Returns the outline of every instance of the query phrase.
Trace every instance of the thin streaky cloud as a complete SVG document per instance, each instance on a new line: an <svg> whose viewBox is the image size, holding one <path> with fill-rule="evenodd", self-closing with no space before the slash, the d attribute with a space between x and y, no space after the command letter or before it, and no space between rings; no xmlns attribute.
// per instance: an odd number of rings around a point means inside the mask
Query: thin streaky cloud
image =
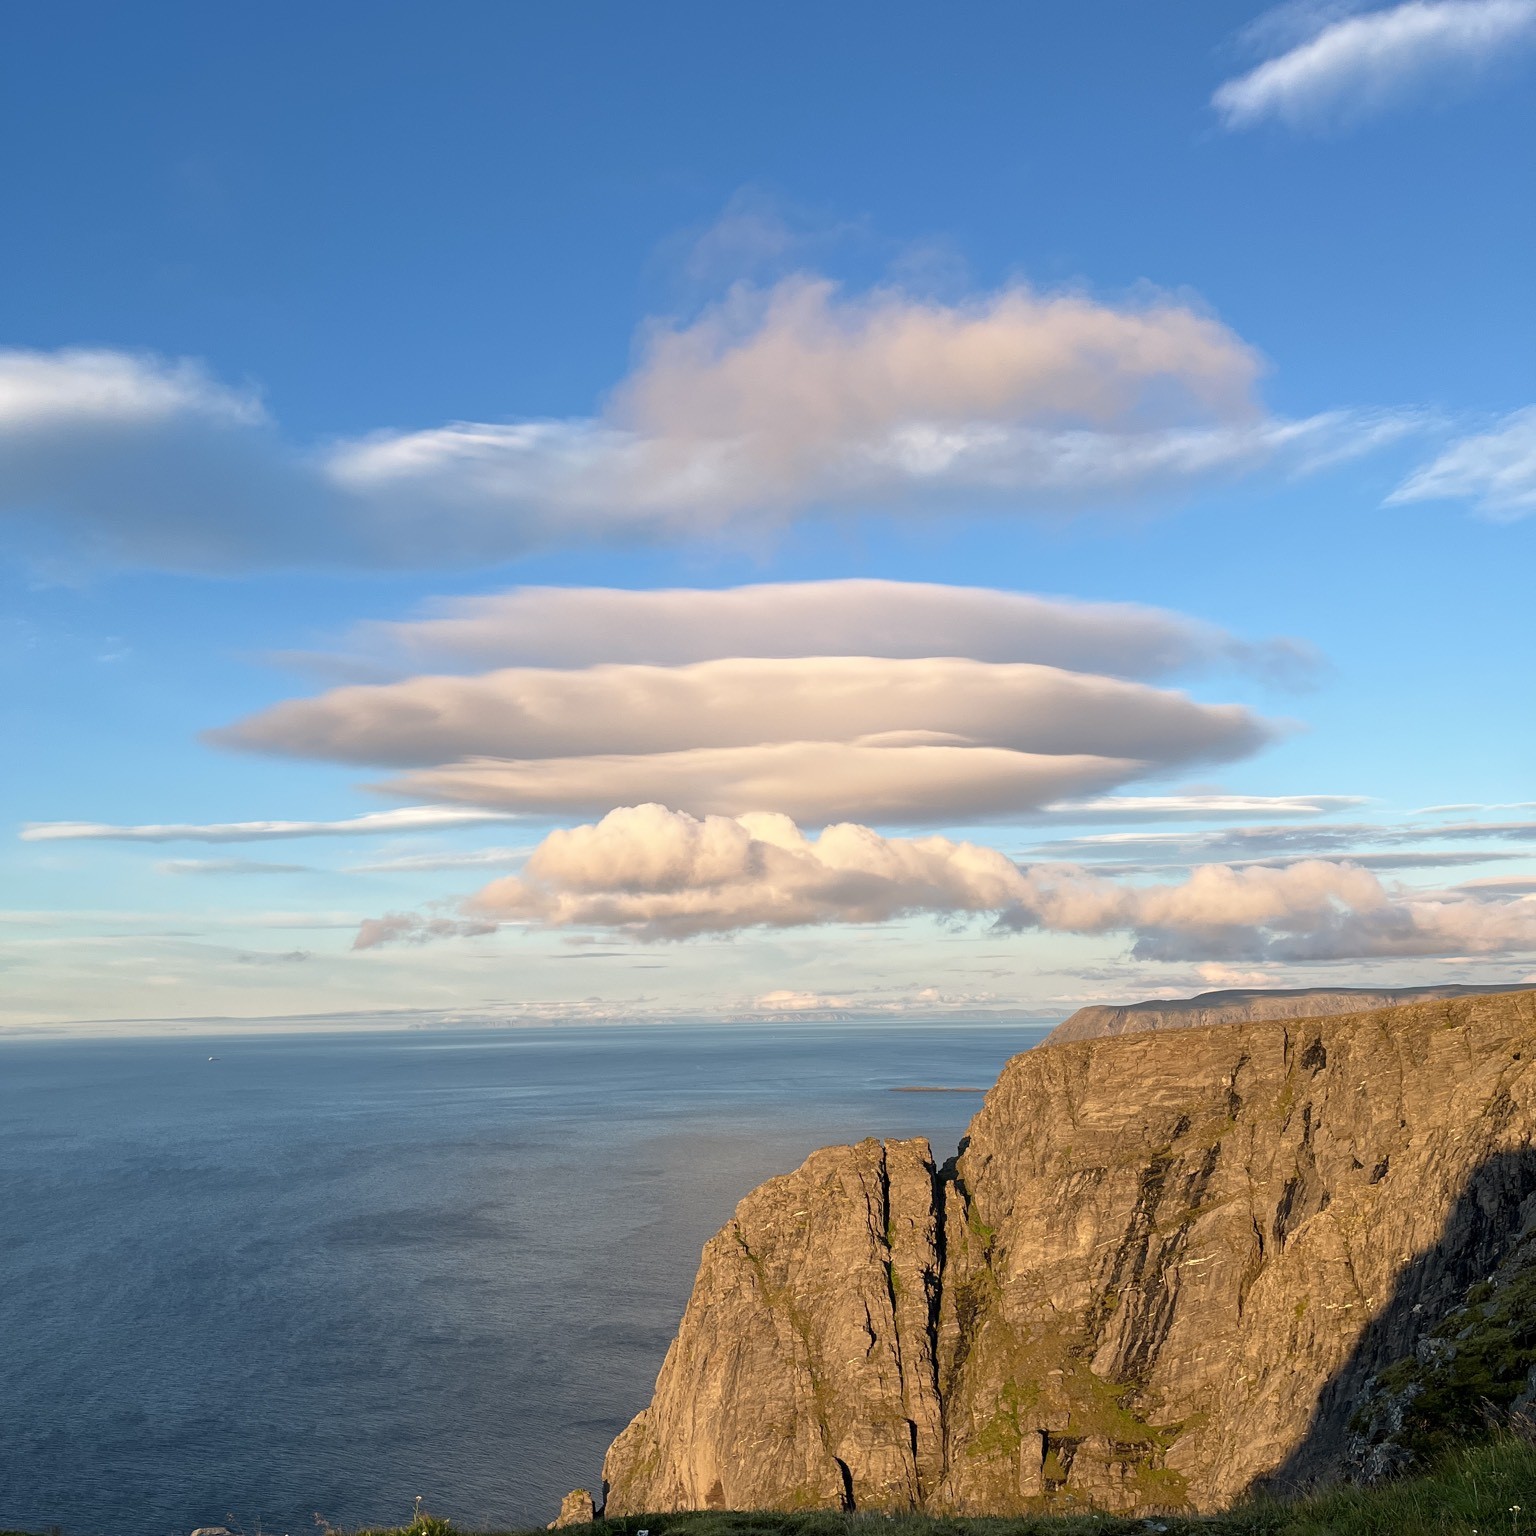
<svg viewBox="0 0 1536 1536"><path fill-rule="evenodd" d="M1502 810L1517 810L1536 809L1536 800L1523 802L1483 803L1472 802L1452 803L1422 807L1411 810L1408 814L1417 815L1483 812Z"/></svg>
<svg viewBox="0 0 1536 1536"><path fill-rule="evenodd" d="M1508 415L1491 431L1464 436L1448 445L1436 458L1411 474L1385 498L1388 506L1435 500L1465 501L1494 521L1511 521L1536 513L1536 407L1528 407Z"/></svg>
<svg viewBox="0 0 1536 1536"><path fill-rule="evenodd" d="M1083 801L1054 803L1043 808L1042 815L1063 821L1137 821L1223 819L1260 815L1304 818L1324 816L1368 804L1370 797L1347 795L1300 795L1270 796L1209 793L1165 796L1107 796Z"/></svg>
<svg viewBox="0 0 1536 1536"><path fill-rule="evenodd" d="M344 873L391 873L428 872L457 869L513 866L526 858L534 845L518 847L496 847L458 852L426 853L382 859L346 866Z"/></svg>
<svg viewBox="0 0 1536 1536"><path fill-rule="evenodd" d="M1310 826L1265 825L1207 830L1096 833L1041 843L1026 856L1072 859L1180 854L1188 861L1214 859L1234 861L1280 855L1351 858L1371 849L1396 848L1428 841L1536 843L1536 821L1462 822L1438 825L1377 823L1336 823Z"/></svg>
<svg viewBox="0 0 1536 1536"><path fill-rule="evenodd" d="M256 875L311 873L313 867L304 865L240 859L177 859L160 861L155 867L157 872L177 876Z"/></svg>
<svg viewBox="0 0 1536 1536"><path fill-rule="evenodd" d="M468 807L421 805L333 820L299 821L271 820L217 823L116 824L76 821L24 823L19 835L22 841L115 841L158 843L180 841L222 843L333 836L375 835L449 829L518 819L509 813Z"/></svg>
<svg viewBox="0 0 1536 1536"><path fill-rule="evenodd" d="M1240 130L1270 118L1294 128L1313 127L1364 116L1439 80L1473 76L1536 38L1536 0L1409 0L1405 4L1334 19L1321 11L1314 33L1240 77L1227 80L1213 93L1212 104L1227 128Z"/></svg>

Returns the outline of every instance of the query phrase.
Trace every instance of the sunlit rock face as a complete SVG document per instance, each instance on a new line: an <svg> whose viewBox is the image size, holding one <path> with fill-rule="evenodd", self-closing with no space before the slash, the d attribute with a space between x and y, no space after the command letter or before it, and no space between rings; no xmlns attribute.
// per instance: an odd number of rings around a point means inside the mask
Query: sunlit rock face
<svg viewBox="0 0 1536 1536"><path fill-rule="evenodd" d="M1399 1006L1416 1002L1514 991L1509 987L1444 984L1424 987L1388 988L1232 989L1205 993L1189 999L1162 999L1126 1005L1090 1005L1079 1009L1051 1032L1043 1043L1048 1044L1157 1030L1191 1028L1274 1019L1306 1019Z"/></svg>
<svg viewBox="0 0 1536 1536"><path fill-rule="evenodd" d="M1221 1507L1257 1483L1300 1481L1365 1465L1359 1405L1380 1390L1377 1380L1506 1263L1536 1205L1536 996L1517 993L1443 1000L1355 1015L1141 1034L1037 1049L1012 1060L987 1098L957 1159L936 1170L923 1141L828 1148L750 1194L710 1244L651 1403L611 1446L604 1468L609 1515L694 1508L815 1507L1001 1514L1086 1505L1119 1512Z"/></svg>

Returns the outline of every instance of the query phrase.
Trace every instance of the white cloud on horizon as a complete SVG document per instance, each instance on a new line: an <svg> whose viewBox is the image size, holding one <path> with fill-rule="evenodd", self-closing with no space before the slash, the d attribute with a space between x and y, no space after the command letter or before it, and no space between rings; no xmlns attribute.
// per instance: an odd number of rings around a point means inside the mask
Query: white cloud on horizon
<svg viewBox="0 0 1536 1536"><path fill-rule="evenodd" d="M1228 129L1240 129L1272 117L1294 128L1315 126L1379 110L1434 79L1472 75L1536 39L1536 0L1409 0L1405 3L1360 14L1341 15L1327 9L1315 10L1312 28L1283 53L1220 85L1211 102Z"/></svg>
<svg viewBox="0 0 1536 1536"><path fill-rule="evenodd" d="M941 837L889 838L852 823L831 826L813 841L783 814L696 818L655 804L616 809L597 823L553 832L534 850L520 874L495 881L464 903L459 920L393 914L359 931L355 948L435 937L431 924L446 921L445 936L504 923L614 930L648 943L749 929L887 922L904 916L993 916L1000 928L1092 935L1125 933L1139 958L1220 962L1515 953L1536 950L1536 899L1458 892L1390 891L1369 871L1347 862L1311 860L1280 868L1201 865L1180 883L1141 886L1063 864L1021 867L996 850Z"/></svg>
<svg viewBox="0 0 1536 1536"><path fill-rule="evenodd" d="M1511 521L1536 512L1536 407L1530 407L1508 414L1493 430L1461 437L1447 446L1436 458L1410 475L1385 498L1388 505L1437 500L1462 500L1470 503L1481 512L1496 521Z"/></svg>

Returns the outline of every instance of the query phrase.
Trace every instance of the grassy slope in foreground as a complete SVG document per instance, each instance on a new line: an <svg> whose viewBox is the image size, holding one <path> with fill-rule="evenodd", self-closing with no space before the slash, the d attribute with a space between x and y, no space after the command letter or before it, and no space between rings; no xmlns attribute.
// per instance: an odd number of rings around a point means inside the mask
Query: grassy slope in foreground
<svg viewBox="0 0 1536 1536"><path fill-rule="evenodd" d="M1423 1474L1364 1488L1344 1486L1289 1502L1258 1503L1213 1516L1116 1517L1091 1514L1006 1518L954 1518L905 1515L709 1511L630 1517L568 1528L570 1536L634 1536L643 1529L651 1536L1155 1536L1410 1536L1532 1536L1536 1531L1536 1436L1505 1433L1447 1452ZM428 1516L410 1527L358 1532L355 1536L462 1536L449 1521ZM537 1530L514 1536L540 1536Z"/></svg>
<svg viewBox="0 0 1536 1536"><path fill-rule="evenodd" d="M712 1511L633 1516L567 1528L570 1536L711 1536L1155 1536L1407 1536L1536 1536L1536 1436L1527 1425L1523 1434L1503 1433L1448 1451L1422 1474L1364 1488L1344 1485L1291 1501L1251 1503L1220 1515L1119 1517L1087 1513L998 1518L935 1517L916 1515ZM359 1536L460 1536L448 1522L430 1517L415 1527L355 1533Z"/></svg>

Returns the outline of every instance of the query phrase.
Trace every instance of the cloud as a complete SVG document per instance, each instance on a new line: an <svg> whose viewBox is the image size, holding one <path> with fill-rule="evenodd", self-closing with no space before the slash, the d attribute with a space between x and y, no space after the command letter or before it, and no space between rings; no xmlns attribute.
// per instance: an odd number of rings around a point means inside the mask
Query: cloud
<svg viewBox="0 0 1536 1536"><path fill-rule="evenodd" d="M375 860L348 866L344 873L395 873L428 872L465 868L504 867L518 864L531 850L531 846L516 847L497 846L458 852L422 853Z"/></svg>
<svg viewBox="0 0 1536 1536"><path fill-rule="evenodd" d="M416 768L385 786L393 792L502 810L598 813L620 804L653 799L699 813L775 809L818 824L852 815L905 821L1020 812L1177 766L1245 756L1269 739L1273 729L1241 706L1197 703L1179 692L1027 663L990 663L961 658L844 657L727 658L673 667L602 665L576 671L541 668L506 669L476 677L435 676L336 689L313 699L286 702L210 736L221 745L336 761Z"/></svg>
<svg viewBox="0 0 1536 1536"><path fill-rule="evenodd" d="M155 866L159 872L172 875L226 875L303 873L310 872L310 867L304 865L237 859L181 859L162 861Z"/></svg>
<svg viewBox="0 0 1536 1536"><path fill-rule="evenodd" d="M1259 814L1286 817L1317 817L1367 804L1369 797L1342 795L1303 795L1269 796L1215 793L1195 793L1165 796L1116 796L1047 805L1043 813L1056 819L1079 822L1127 822L1173 820L1218 820Z"/></svg>
<svg viewBox="0 0 1536 1536"><path fill-rule="evenodd" d="M1355 822L1308 826L1262 825L1211 830L1105 833L1056 840L1037 846L1035 853L1075 859L1107 856L1180 858L1187 862L1197 860L1251 860L1276 855L1307 857L1332 854L1353 858L1363 848L1392 848L1439 840L1466 842L1536 842L1536 821L1458 822L1435 825Z"/></svg>
<svg viewBox="0 0 1536 1536"><path fill-rule="evenodd" d="M1132 679L1146 679L1226 664L1267 677L1301 681L1318 666L1316 654L1302 642L1285 639L1253 643L1182 615L1130 603L1090 603L994 589L872 579L746 585L724 590L521 587L498 593L438 600L413 620L362 624L350 635L342 665L410 671L517 666L568 667L611 661L673 665L735 657L779 658L823 656L910 658L957 656L992 662L1029 662Z"/></svg>
<svg viewBox="0 0 1536 1536"><path fill-rule="evenodd" d="M482 936L496 931L498 923L471 919L429 918L420 914L395 912L376 919L366 919L360 924L351 947L356 951L403 943L417 945L454 937Z"/></svg>
<svg viewBox="0 0 1536 1536"><path fill-rule="evenodd" d="M216 383L198 363L104 350L22 351L0 349L0 511L31 521L32 531L72 534L72 547L90 558L201 569L225 569L269 561L278 549L289 560L302 540L306 556L335 557L340 530L313 515L318 495L313 473L284 448L255 395Z"/></svg>
<svg viewBox="0 0 1536 1536"><path fill-rule="evenodd" d="M488 920L619 928L643 939L673 938L759 926L790 927L832 922L879 922L918 911L964 912L995 911L1012 904L1020 888L1019 871L1003 854L941 837L889 840L861 826L831 825L814 841L805 837L788 817L775 814L694 817L651 804L611 811L599 824L555 831L539 845L519 875L494 882L468 904L467 910Z"/></svg>
<svg viewBox="0 0 1536 1536"><path fill-rule="evenodd" d="M1048 492L1053 499L1172 479L1261 457L1275 445L1254 393L1261 364L1250 348L1218 322L1172 300L1116 309L1072 293L1042 294L1018 285L956 306L930 302L890 288L850 299L827 280L801 276L762 290L744 287L687 326L650 325L639 366L615 391L604 419L491 425L471 422L338 445L327 466L335 483L387 505L397 495L463 512L491 507L592 532L709 532L748 510L771 522L807 504L864 504L925 491Z"/></svg>
<svg viewBox="0 0 1536 1536"><path fill-rule="evenodd" d="M919 914L953 917L990 913L1005 930L1129 935L1138 958L1233 962L1505 953L1536 950L1536 899L1388 890L1372 872L1346 862L1311 860L1282 868L1201 866L1180 883L1140 885L1060 864L1021 867L996 850L942 837L888 838L860 825L834 824L812 840L782 814L692 817L654 804L614 810L597 823L551 833L535 850L520 874L495 881L464 904L463 922L610 929L649 942L754 928L885 922ZM368 929L367 946L393 937L432 938L429 920L394 914Z"/></svg>
<svg viewBox="0 0 1536 1536"><path fill-rule="evenodd" d="M513 818L502 812L458 806L409 806L336 820L302 821L265 820L225 823L181 823L126 825L74 821L25 823L19 835L22 841L110 841L149 842L194 841L220 843L331 836L374 835L446 829L505 821Z"/></svg>
<svg viewBox="0 0 1536 1536"><path fill-rule="evenodd" d="M674 752L694 748L743 748L767 743L864 740L893 733L921 733L912 745L990 746L1025 752L1113 756L1163 764L1241 756L1257 748L1270 733L1241 706L1198 704L1181 693L1029 663L990 663L955 657L891 658L812 657L732 658L677 666L599 665L580 670L509 668L474 677L424 676L389 684L343 687L311 699L288 701L210 735L218 745L359 764L426 765L473 757L533 759Z"/></svg>
<svg viewBox="0 0 1536 1536"><path fill-rule="evenodd" d="M771 806L811 826L859 814L885 825L1002 818L1031 810L1062 795L1123 782L1147 771L1141 762L1081 754L1044 755L990 747L819 742L787 742L735 748L704 748L665 753L522 761L475 759L414 771L381 786L387 790L531 813L600 814L629 800L667 800L701 814L734 815Z"/></svg>
<svg viewBox="0 0 1536 1536"><path fill-rule="evenodd" d="M1404 4L1350 16L1318 10L1314 30L1284 53L1268 59L1245 75L1223 82L1211 100L1228 129L1246 128L1271 117L1295 128L1331 123L1376 111L1433 80L1463 77L1493 64L1536 37L1536 0L1410 0Z"/></svg>
<svg viewBox="0 0 1536 1536"><path fill-rule="evenodd" d="M185 570L340 565L413 568L499 562L534 549L770 532L813 510L914 508L944 515L986 508L1014 516L1171 489L1275 461L1303 467L1369 448L1404 429L1398 418L1333 412L1296 422L1270 417L1258 399L1259 357L1236 333L1188 303L1166 297L1118 305L1015 285L949 305L891 287L850 295L824 279L802 274L763 289L744 287L688 323L645 326L635 367L596 416L455 422L301 446L286 441L252 396L216 383L195 364L105 351L0 353L0 507L76 556Z"/></svg>
<svg viewBox="0 0 1536 1536"><path fill-rule="evenodd" d="M1488 516L1501 521L1518 519L1536 510L1536 406L1510 413L1493 431L1463 437L1449 445L1438 457L1409 476L1385 499L1388 505L1434 500L1465 500Z"/></svg>
<svg viewBox="0 0 1536 1536"><path fill-rule="evenodd" d="M1136 957L1164 960L1318 960L1383 956L1490 953L1536 949L1536 902L1481 903L1449 894L1390 893L1371 872L1350 863L1310 860L1278 868L1201 865L1181 884L1138 888L1071 869L1036 872L1037 893L1001 920L1007 926L1077 932L1130 931Z"/></svg>
<svg viewBox="0 0 1536 1536"><path fill-rule="evenodd" d="M0 348L0 430L7 434L46 431L84 422L105 426L145 426L195 416L214 423L257 424L265 418L256 397L219 386L199 365L186 361L168 363L151 355L70 348L53 353Z"/></svg>

